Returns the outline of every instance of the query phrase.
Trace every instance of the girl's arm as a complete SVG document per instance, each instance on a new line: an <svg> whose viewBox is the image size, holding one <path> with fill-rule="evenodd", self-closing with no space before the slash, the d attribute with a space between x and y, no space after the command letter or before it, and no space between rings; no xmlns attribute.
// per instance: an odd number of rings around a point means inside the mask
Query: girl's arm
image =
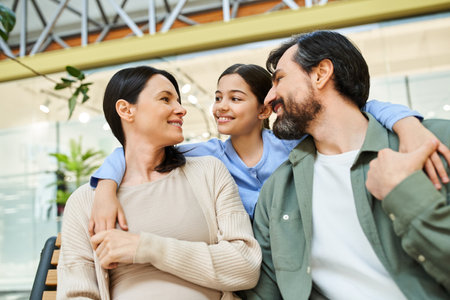
<svg viewBox="0 0 450 300"><path fill-rule="evenodd" d="M402 105L374 100L367 102L364 110L370 113L384 126L389 129L394 131L399 137L400 142L399 151L404 152L411 152L431 138L435 137L430 131L423 126L420 122L423 118L418 112L413 111ZM444 144L440 142L438 150L433 153L427 161L425 165L425 170L431 180L437 189L441 189L441 184L439 180L438 174L443 183L448 183L449 179L447 175L443 164L439 157L438 152L442 154L450 164L450 150Z"/></svg>
<svg viewBox="0 0 450 300"><path fill-rule="evenodd" d="M118 147L105 160L101 167L91 176L90 184L92 188L96 188L96 191L89 224L89 232L92 235L101 231L115 228L117 220L120 227L124 230L128 230L126 219L125 215L116 194L118 188L121 182L126 169L126 165L123 147ZM219 157L223 152L223 142L217 139L212 139L206 142L180 145L176 148L186 156L202 156L209 155Z"/></svg>
<svg viewBox="0 0 450 300"><path fill-rule="evenodd" d="M117 198L116 192L125 172L126 166L123 148L121 147L115 149L105 160L101 167L95 172L91 178L90 183L91 187L96 189L92 211L89 222L89 233L92 235L101 231L115 228L116 222L118 220L120 227L124 230L128 230L126 219L122 208Z"/></svg>

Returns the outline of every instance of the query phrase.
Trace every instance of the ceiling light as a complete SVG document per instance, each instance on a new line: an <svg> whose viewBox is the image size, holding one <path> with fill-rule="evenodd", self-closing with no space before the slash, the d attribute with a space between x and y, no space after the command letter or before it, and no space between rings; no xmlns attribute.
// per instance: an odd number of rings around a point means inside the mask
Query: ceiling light
<svg viewBox="0 0 450 300"><path fill-rule="evenodd" d="M39 107L41 111L47 114L47 112L48 114L50 110L49 107L43 104L41 104L40 107Z"/></svg>
<svg viewBox="0 0 450 300"><path fill-rule="evenodd" d="M191 85L190 84L186 84L181 88L181 92L184 94L188 93L191 89Z"/></svg>
<svg viewBox="0 0 450 300"><path fill-rule="evenodd" d="M431 118L435 116L435 112L433 111L429 111L426 116L428 117L426 118Z"/></svg>
<svg viewBox="0 0 450 300"><path fill-rule="evenodd" d="M194 105L198 103L198 99L193 95L189 95L188 97L188 101L192 104L194 104Z"/></svg>
<svg viewBox="0 0 450 300"><path fill-rule="evenodd" d="M103 129L103 130L107 131L111 129L110 128L109 124L105 122L102 127Z"/></svg>
<svg viewBox="0 0 450 300"><path fill-rule="evenodd" d="M84 112L82 112L79 116L79 120L81 123L85 123L89 122L90 118L90 115L88 113Z"/></svg>
<svg viewBox="0 0 450 300"><path fill-rule="evenodd" d="M450 105L449 104L445 104L443 107L443 110L446 111L450 111Z"/></svg>

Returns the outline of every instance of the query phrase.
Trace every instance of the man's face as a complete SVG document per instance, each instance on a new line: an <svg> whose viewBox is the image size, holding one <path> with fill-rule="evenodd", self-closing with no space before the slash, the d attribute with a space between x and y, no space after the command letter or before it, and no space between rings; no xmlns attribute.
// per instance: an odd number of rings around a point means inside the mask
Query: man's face
<svg viewBox="0 0 450 300"><path fill-rule="evenodd" d="M298 48L295 44L285 52L278 62L276 70L273 75L273 86L266 97L265 104L271 105L274 112L278 115L273 127L274 134L281 139L298 139L308 133L308 128L311 122L321 110L322 106L318 100L316 99L310 76L293 60L294 54Z"/></svg>

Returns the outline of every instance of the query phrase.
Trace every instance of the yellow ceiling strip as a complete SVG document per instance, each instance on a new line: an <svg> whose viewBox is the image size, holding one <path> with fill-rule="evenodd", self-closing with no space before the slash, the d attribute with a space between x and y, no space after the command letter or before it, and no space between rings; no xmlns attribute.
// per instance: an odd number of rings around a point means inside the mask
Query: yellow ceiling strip
<svg viewBox="0 0 450 300"><path fill-rule="evenodd" d="M295 10L285 10L259 15L239 18L226 22L217 22L175 29L168 32L116 40L112 40L86 46L46 52L27 57L19 58L21 62L45 74L63 71L66 65L72 65L82 69L87 69L141 60L229 46L245 43L289 36L293 34L317 29L330 28L339 28L443 11L450 9L450 0L343 0L329 3L323 6L317 6ZM32 72L10 60L2 60L0 64L0 82L35 76Z"/></svg>

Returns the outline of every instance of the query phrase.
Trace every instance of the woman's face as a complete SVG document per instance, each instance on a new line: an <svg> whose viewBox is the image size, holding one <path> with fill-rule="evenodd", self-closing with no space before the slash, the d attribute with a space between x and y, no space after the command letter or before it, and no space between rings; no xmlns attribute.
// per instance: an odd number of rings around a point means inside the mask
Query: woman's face
<svg viewBox="0 0 450 300"><path fill-rule="evenodd" d="M156 140L162 147L178 144L184 140L182 130L183 118L187 111L181 105L176 91L173 85L167 78L159 74L155 74L147 81L146 85L139 95L136 104L132 106L135 110L134 118L135 130L144 138L149 138L154 144Z"/></svg>
<svg viewBox="0 0 450 300"><path fill-rule="evenodd" d="M261 112L263 105L258 102L256 96L252 93L250 88L240 75L236 74L230 74L222 77L218 83L218 88L215 94L215 102L212 109L213 114L218 126L218 129L220 133L228 135L244 135L249 133L256 128L261 129L261 120L257 117Z"/></svg>

